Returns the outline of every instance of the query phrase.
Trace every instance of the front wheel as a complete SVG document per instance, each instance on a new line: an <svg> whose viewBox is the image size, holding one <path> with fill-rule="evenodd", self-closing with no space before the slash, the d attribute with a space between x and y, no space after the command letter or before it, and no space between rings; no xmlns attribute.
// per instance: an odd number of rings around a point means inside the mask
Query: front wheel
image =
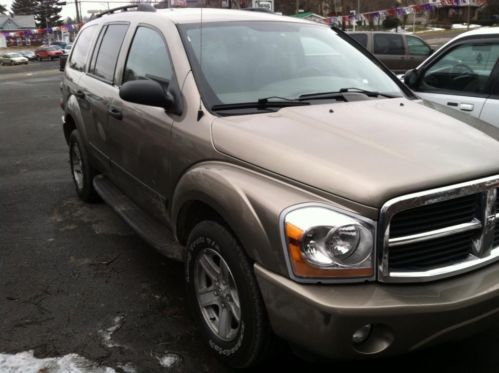
<svg viewBox="0 0 499 373"><path fill-rule="evenodd" d="M223 362L235 368L245 368L258 364L268 355L273 337L267 318L266 312L250 262L234 236L221 224L211 221L205 221L198 224L189 235L188 244L187 277L187 289L189 302L203 338L207 344Z"/></svg>
<svg viewBox="0 0 499 373"><path fill-rule="evenodd" d="M71 172L78 197L85 202L94 202L98 200L98 195L93 186L93 179L95 175L95 171L90 164L88 154L79 134L79 130L73 130L70 136L69 143L69 151Z"/></svg>

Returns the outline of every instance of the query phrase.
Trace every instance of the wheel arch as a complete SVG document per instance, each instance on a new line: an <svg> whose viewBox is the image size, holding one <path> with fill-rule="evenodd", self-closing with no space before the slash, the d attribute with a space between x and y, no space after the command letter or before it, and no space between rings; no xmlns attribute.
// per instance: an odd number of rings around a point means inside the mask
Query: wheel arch
<svg viewBox="0 0 499 373"><path fill-rule="evenodd" d="M176 186L173 196L170 212L172 228L178 241L185 246L190 232L195 225L203 220L214 220L223 224L233 233L250 259L267 269L284 275L288 273L285 261L279 222L281 212L292 205L322 199L317 196L257 172L232 164L221 162L211 161L196 165L183 174Z"/></svg>

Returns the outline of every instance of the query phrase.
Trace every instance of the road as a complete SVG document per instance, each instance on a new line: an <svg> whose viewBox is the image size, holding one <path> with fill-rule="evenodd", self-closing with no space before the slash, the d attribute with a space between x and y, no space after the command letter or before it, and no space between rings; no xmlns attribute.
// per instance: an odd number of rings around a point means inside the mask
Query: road
<svg viewBox="0 0 499 373"><path fill-rule="evenodd" d="M0 353L13 354L33 349L36 357L60 357L74 352L97 364L128 372L228 372L202 343L185 306L182 264L164 259L128 228L106 204L83 204L76 199L69 171L67 148L60 126L59 89L60 74L57 70L57 62L35 62L26 67L0 67L0 346ZM307 362L296 357L286 347L267 364L270 370L297 370L323 372L368 370L430 372L497 372L499 364L499 327L465 340L396 358L364 362Z"/></svg>

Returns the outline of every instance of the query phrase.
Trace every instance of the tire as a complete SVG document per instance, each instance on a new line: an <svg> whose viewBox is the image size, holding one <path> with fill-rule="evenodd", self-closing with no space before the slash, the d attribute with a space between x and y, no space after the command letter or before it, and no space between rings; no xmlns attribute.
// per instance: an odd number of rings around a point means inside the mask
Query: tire
<svg viewBox="0 0 499 373"><path fill-rule="evenodd" d="M93 186L93 179L96 174L89 161L89 158L85 147L82 141L78 130L73 130L69 139L69 153L71 173L77 194L80 199L85 202L95 202L99 200L98 195Z"/></svg>
<svg viewBox="0 0 499 373"><path fill-rule="evenodd" d="M188 237L188 252L186 266L187 295L190 307L205 342L224 363L234 368L245 368L256 365L264 360L269 354L274 337L270 328L265 309L253 271L252 265L234 236L221 224L211 221L203 221L194 228Z"/></svg>

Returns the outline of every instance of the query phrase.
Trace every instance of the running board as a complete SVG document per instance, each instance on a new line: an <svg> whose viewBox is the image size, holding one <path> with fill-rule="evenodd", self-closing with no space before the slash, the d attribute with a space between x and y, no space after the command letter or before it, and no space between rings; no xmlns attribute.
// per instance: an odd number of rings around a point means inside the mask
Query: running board
<svg viewBox="0 0 499 373"><path fill-rule="evenodd" d="M146 241L164 255L169 258L181 261L184 260L183 254L184 248L174 240L173 236L166 225L162 225L156 220L148 215L116 187L103 175L99 175L94 178L93 183L95 189L101 198L117 212L121 217L128 224Z"/></svg>

